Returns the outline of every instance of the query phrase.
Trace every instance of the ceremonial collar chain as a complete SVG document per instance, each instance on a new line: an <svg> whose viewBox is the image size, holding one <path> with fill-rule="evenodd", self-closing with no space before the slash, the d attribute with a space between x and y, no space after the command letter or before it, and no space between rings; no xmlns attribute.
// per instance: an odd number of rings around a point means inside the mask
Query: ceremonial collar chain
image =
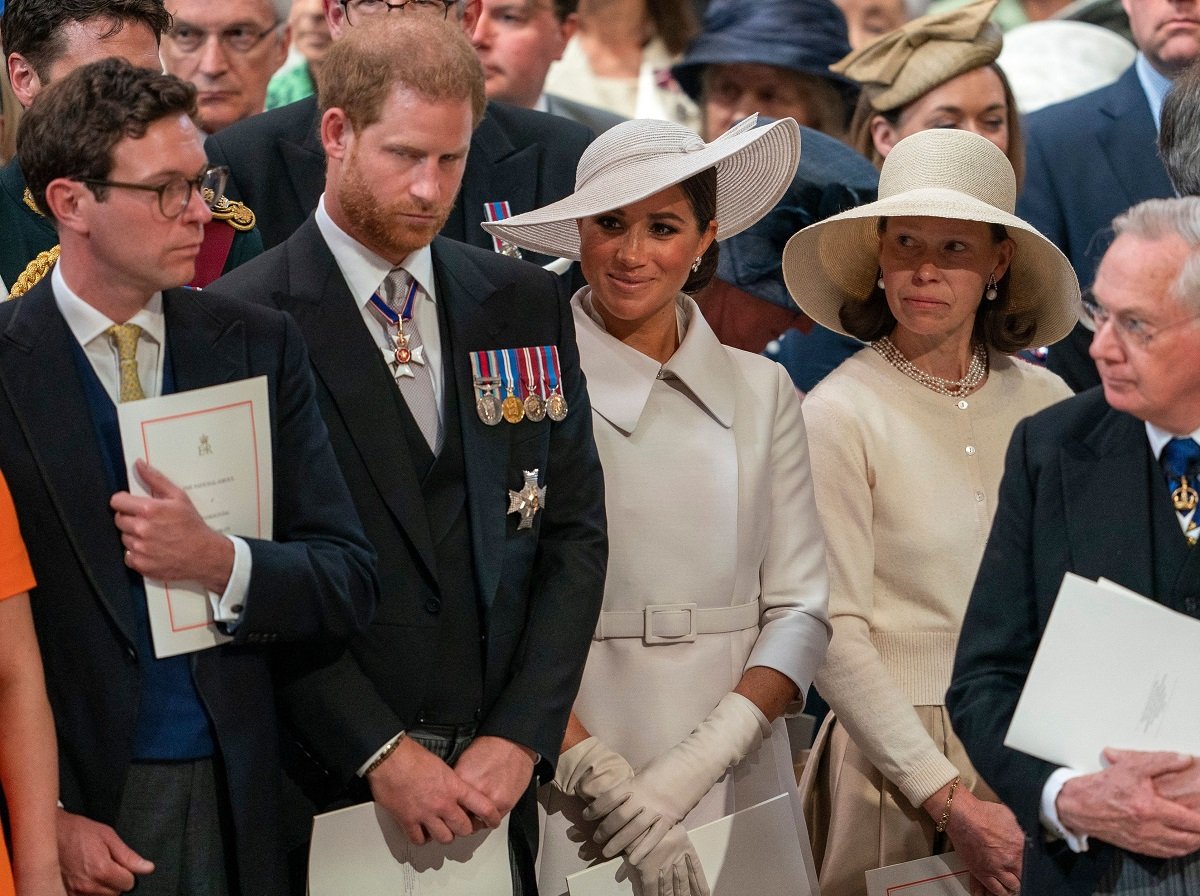
<svg viewBox="0 0 1200 896"><path fill-rule="evenodd" d="M974 391L982 382L988 372L988 357L986 347L981 343L976 344L967 372L963 378L958 380L950 380L935 376L920 369L901 353L888 336L871 343L872 348L891 365L914 381L937 393L954 398L964 397Z"/></svg>

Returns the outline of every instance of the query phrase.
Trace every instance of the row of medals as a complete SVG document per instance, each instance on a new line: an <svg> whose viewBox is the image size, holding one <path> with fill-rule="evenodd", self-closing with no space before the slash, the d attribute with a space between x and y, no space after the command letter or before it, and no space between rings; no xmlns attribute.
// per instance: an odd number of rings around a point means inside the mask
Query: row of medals
<svg viewBox="0 0 1200 896"><path fill-rule="evenodd" d="M545 397L531 391L522 401L510 386L507 398L500 399L500 380L479 379L474 384L484 392L478 397L476 405L478 416L486 425L497 425L502 419L512 424L521 423L525 418L537 423L547 417L556 422L564 420L568 411L567 401L557 387ZM545 381L541 384L544 392Z"/></svg>

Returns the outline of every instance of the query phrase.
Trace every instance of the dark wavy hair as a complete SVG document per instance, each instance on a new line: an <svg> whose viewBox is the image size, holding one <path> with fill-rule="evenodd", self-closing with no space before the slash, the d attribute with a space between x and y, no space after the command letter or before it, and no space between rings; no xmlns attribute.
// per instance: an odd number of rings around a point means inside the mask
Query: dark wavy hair
<svg viewBox="0 0 1200 896"><path fill-rule="evenodd" d="M1031 309L1012 311L1010 295L1011 266L997 283L997 299L989 301L983 299L977 309L972 338L1003 354L1012 354L1029 346L1036 327L1035 312ZM864 301L843 303L838 316L847 333L865 342L872 342L891 334L898 323L889 306L883 289L876 284ZM990 228L993 243L997 244L1009 238L1006 228L999 224L991 223ZM887 218L880 217L877 228L880 235L886 232Z"/></svg>
<svg viewBox="0 0 1200 896"><path fill-rule="evenodd" d="M151 124L173 115L195 115L196 91L192 85L173 76L133 66L121 59L109 58L83 66L47 87L24 115L17 135L17 149L27 184L39 208L51 213L45 197L48 184L58 178L105 180L111 172L113 147L123 138L141 138ZM105 187L89 187L99 201L104 199Z"/></svg>

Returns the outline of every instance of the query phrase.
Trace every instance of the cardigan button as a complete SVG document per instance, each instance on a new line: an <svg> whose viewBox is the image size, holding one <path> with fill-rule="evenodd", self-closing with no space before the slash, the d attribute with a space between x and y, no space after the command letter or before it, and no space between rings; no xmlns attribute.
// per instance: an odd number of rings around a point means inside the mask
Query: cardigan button
<svg viewBox="0 0 1200 896"><path fill-rule="evenodd" d="M957 402L957 407L964 410L969 407L969 403L964 399Z"/></svg>
<svg viewBox="0 0 1200 896"><path fill-rule="evenodd" d="M968 456L972 456L976 454L976 450L975 446L970 446L966 446L965 451Z"/></svg>

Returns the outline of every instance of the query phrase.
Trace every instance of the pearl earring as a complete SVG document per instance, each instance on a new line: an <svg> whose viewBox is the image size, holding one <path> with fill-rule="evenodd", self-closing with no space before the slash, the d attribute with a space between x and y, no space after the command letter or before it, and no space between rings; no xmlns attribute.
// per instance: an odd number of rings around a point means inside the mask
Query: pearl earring
<svg viewBox="0 0 1200 896"><path fill-rule="evenodd" d="M697 256L694 261L691 267L691 271L694 273L698 272L701 264L701 257Z"/></svg>
<svg viewBox="0 0 1200 896"><path fill-rule="evenodd" d="M995 301L998 296L997 282L994 273L990 276L987 288L984 295L987 301Z"/></svg>
<svg viewBox="0 0 1200 896"><path fill-rule="evenodd" d="M885 289L885 284L882 276L882 272L880 269L879 275L876 282L876 286L881 290Z"/></svg>

